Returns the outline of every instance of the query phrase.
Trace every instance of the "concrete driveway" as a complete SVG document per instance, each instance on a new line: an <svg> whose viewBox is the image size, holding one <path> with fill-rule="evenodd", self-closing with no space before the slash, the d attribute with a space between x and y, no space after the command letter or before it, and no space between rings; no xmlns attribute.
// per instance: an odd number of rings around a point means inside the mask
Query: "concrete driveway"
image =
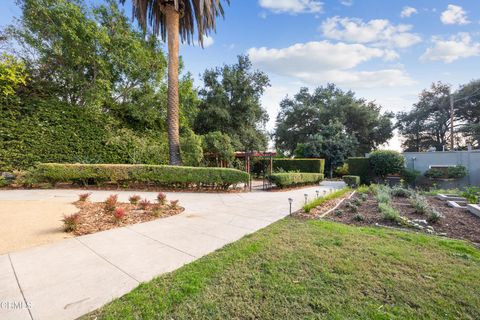
<svg viewBox="0 0 480 320"><path fill-rule="evenodd" d="M289 211L288 198L294 198L293 210L299 209L304 204L304 193L312 200L317 190L324 191L345 186L342 182L323 182L321 186L282 192L262 192L221 194L213 193L166 193L170 200L178 199L186 210L181 215L84 236L67 239L21 251L0 255L0 319L74 319L100 307L113 299L124 295L143 282L150 280L154 277L171 271L260 229L288 215ZM73 190L10 190L0 192L0 207L9 201L37 201L62 204L67 204L77 200L78 194L85 191ZM153 201L158 193L125 191L92 191L91 201L103 201L112 193L119 194L119 201L127 201L130 195L137 194ZM0 233L0 241L4 241L4 235Z"/></svg>

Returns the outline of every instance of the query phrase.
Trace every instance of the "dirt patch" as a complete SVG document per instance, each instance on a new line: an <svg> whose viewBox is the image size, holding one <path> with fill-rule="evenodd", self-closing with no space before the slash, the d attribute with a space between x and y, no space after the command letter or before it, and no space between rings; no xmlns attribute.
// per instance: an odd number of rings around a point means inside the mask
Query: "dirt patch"
<svg viewBox="0 0 480 320"><path fill-rule="evenodd" d="M430 205L440 212L444 216L437 222L427 224L433 228L435 233L453 238L461 239L470 241L480 248L480 219L463 209L457 209L446 206L446 202L439 200L432 196L426 197ZM382 217L378 208L378 203L374 196L367 194L363 196L356 194L349 200L344 202L335 210L328 214L326 218L339 222L351 225L364 226L380 225L411 230L412 229L396 222L387 220ZM396 197L392 197L391 203L394 208L398 210L401 216L413 220L426 220L426 216L421 214L416 213L408 198ZM298 216L310 218L320 215L334 206L334 199L312 210L316 214L310 215L303 213L299 213ZM352 201L357 203L357 209L351 207L347 204Z"/></svg>
<svg viewBox="0 0 480 320"><path fill-rule="evenodd" d="M66 203L50 201L0 201L0 255L11 252L58 241L63 239L72 237L72 235L63 232L62 221L63 215L69 215L79 211L74 205Z"/></svg>
<svg viewBox="0 0 480 320"><path fill-rule="evenodd" d="M446 202L440 200L430 196L429 203L442 213L445 218L440 220L436 225L436 230L447 233L451 237L462 239L469 240L480 246L480 218L463 209L458 209L449 207Z"/></svg>
<svg viewBox="0 0 480 320"><path fill-rule="evenodd" d="M82 202L78 201L74 203L80 211L76 215L75 227L72 233L77 236L98 232L129 225L150 221L175 215L184 211L184 208L177 205L165 204L163 205L150 203L143 206L141 204L119 203L115 204L115 209L111 210L106 210L104 203L100 203ZM117 215L119 211L116 210L121 210L122 214L121 218Z"/></svg>

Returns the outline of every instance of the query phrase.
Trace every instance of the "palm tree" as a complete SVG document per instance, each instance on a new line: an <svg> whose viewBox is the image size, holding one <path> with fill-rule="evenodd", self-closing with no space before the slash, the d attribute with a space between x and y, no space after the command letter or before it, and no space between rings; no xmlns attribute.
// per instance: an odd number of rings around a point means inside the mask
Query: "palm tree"
<svg viewBox="0 0 480 320"><path fill-rule="evenodd" d="M195 30L195 21L196 23L196 31L198 35L198 43L203 46L203 38L216 29L216 17L225 15L220 0L132 0L133 17L137 19L144 31L147 31L147 24L154 35L160 35L163 41L168 40L168 108L167 115L169 146L169 163L172 165L181 165L179 127L179 105L178 82L179 47L179 38L190 45L193 41ZM230 0L224 0L228 5ZM120 0L122 4L126 0Z"/></svg>

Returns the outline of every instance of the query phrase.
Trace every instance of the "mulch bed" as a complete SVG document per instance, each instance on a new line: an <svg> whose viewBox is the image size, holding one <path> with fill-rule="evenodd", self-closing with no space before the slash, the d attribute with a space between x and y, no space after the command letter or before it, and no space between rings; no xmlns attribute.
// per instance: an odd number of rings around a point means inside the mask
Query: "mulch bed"
<svg viewBox="0 0 480 320"><path fill-rule="evenodd" d="M456 209L447 206L446 202L439 200L432 196L428 196L427 199L432 206L442 213L444 217L437 222L430 225L434 228L435 233L453 238L467 240L473 242L476 246L480 247L480 218L463 209ZM361 202L356 213L347 207L345 203L361 196L357 194L350 200L344 201L337 209L327 215L327 219L351 225L366 226L378 225L399 228L403 228L407 230L414 230L409 228L402 226L394 222L383 219L378 208L378 202L372 195L368 195L366 201ZM392 206L398 210L402 216L412 220L416 219L423 220L427 219L424 215L418 214L414 211L407 198L396 197L392 197ZM328 210L334 206L329 201L320 207L316 208L316 216ZM357 215L361 215L364 220L360 221L354 218ZM308 214L303 213L303 217L308 217ZM342 212L338 216L338 210Z"/></svg>
<svg viewBox="0 0 480 320"><path fill-rule="evenodd" d="M175 215L184 211L184 208L179 206L174 207L169 204L162 205L158 204L149 204L144 210L140 209L139 205L135 205L128 203L117 203L116 208L121 208L125 210L125 215L119 222L115 217L113 211L107 211L104 209L105 203L84 202L78 201L73 204L81 210L78 213L78 222L73 234L77 236L89 234L129 225L150 221Z"/></svg>
<svg viewBox="0 0 480 320"><path fill-rule="evenodd" d="M343 196L338 198L329 200L323 203L319 206L310 210L311 211L307 213L302 210L299 210L291 214L293 215L293 216L301 218L306 219L318 218L319 217L323 214L332 209L338 204L342 201L347 198L351 195L351 191Z"/></svg>

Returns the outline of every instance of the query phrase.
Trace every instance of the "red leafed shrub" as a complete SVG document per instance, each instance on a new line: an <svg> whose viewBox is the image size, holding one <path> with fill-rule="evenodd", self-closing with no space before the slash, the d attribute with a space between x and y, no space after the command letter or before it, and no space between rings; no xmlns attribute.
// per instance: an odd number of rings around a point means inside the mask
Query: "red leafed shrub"
<svg viewBox="0 0 480 320"><path fill-rule="evenodd" d="M62 220L64 224L64 231L67 232L72 232L76 230L77 228L80 217L81 216L77 213L69 215L64 215L64 217Z"/></svg>
<svg viewBox="0 0 480 320"><path fill-rule="evenodd" d="M149 200L145 199L144 199L139 202L139 208L143 210L149 209L148 208L150 205L151 204Z"/></svg>
<svg viewBox="0 0 480 320"><path fill-rule="evenodd" d="M160 192L157 196L157 201L158 199L159 204L164 205L166 202L167 198L166 194Z"/></svg>
<svg viewBox="0 0 480 320"><path fill-rule="evenodd" d="M79 196L77 197L79 197L78 201L80 202L84 202L87 201L91 194L92 193L82 193L84 194L79 194Z"/></svg>
<svg viewBox="0 0 480 320"><path fill-rule="evenodd" d="M106 211L110 212L114 211L118 202L118 195L110 195L106 200L104 203L105 212Z"/></svg>
<svg viewBox="0 0 480 320"><path fill-rule="evenodd" d="M114 215L115 219L117 222L121 221L124 217L126 213L124 208L116 208L114 212Z"/></svg>
<svg viewBox="0 0 480 320"><path fill-rule="evenodd" d="M134 196L129 197L129 202L134 205L138 204L139 200L140 202L141 197L138 195L132 195Z"/></svg>
<svg viewBox="0 0 480 320"><path fill-rule="evenodd" d="M174 200L170 201L170 203L171 207L175 209L179 207L178 206L179 200Z"/></svg>

